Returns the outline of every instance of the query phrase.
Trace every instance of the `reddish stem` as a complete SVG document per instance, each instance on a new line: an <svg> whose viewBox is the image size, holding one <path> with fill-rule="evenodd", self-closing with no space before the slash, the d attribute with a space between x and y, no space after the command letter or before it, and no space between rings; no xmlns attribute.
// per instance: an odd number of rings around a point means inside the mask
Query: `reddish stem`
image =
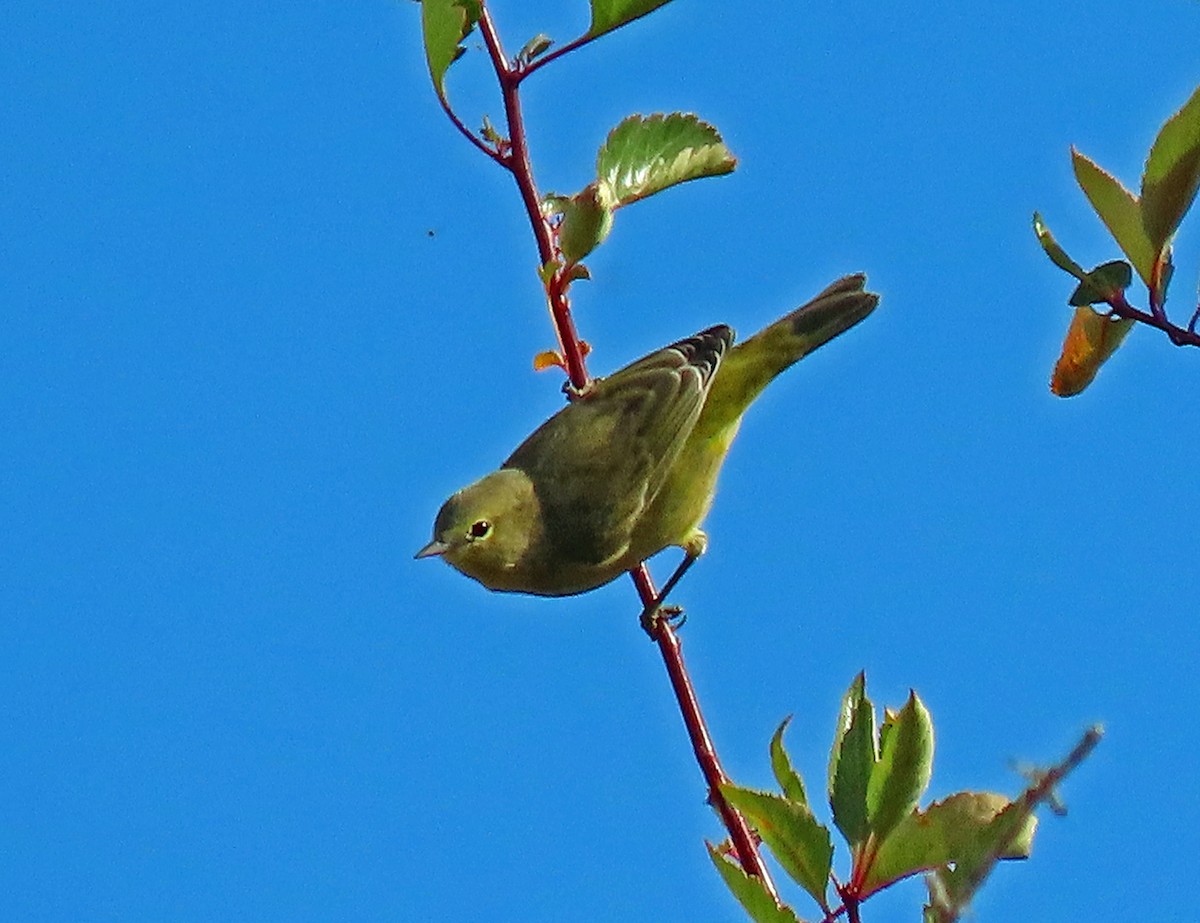
<svg viewBox="0 0 1200 923"><path fill-rule="evenodd" d="M591 41L594 36L583 36L521 70L507 59L488 7L483 3L478 24L501 90L509 136L507 146L492 152L472 138L472 142L513 174L532 229L543 268L557 258L553 228L541 211L541 201L532 170L519 93L520 80L545 64ZM747 873L758 877L777 902L780 898L745 820L732 807L721 793L720 785L729 781L719 760L682 657L681 643L673 627L665 620L659 620L655 636L695 754L709 790L709 798L729 832L740 864ZM570 283L561 266L545 281L551 313L570 383L579 391L589 383L582 345L572 318L568 293ZM658 598L645 563L630 572L644 607L652 606ZM468 135L460 120L444 105L455 126Z"/></svg>
<svg viewBox="0 0 1200 923"><path fill-rule="evenodd" d="M589 34L585 34L536 59L527 65L517 76L518 82L551 62L589 43L597 37Z"/></svg>
<svg viewBox="0 0 1200 923"><path fill-rule="evenodd" d="M1159 307L1160 317L1133 307L1125 298L1123 292L1118 292L1107 301L1116 316L1137 321L1165 332L1173 344L1179 346L1187 345L1200 346L1200 334L1193 329L1186 329L1173 324L1168 320Z"/></svg>
<svg viewBox="0 0 1200 923"><path fill-rule="evenodd" d="M489 10L483 6L479 26L501 89L509 135L509 150L504 163L513 175L534 234L542 267L551 262L555 256L552 228L541 210L541 197L537 188L530 159L519 94L520 74L509 62L503 50ZM567 373L571 383L577 391L582 390L589 381L582 348L571 313L566 283L559 268L546 285L550 309Z"/></svg>
<svg viewBox="0 0 1200 923"><path fill-rule="evenodd" d="M661 618L656 621L653 639L657 643L682 715L694 753L709 791L708 802L717 810L730 834L740 864L747 873L759 878L773 898L779 903L778 893L745 820L729 803L719 787L730 780L722 767L702 713L695 691L682 657L682 645L677 633L669 620ZM659 598L646 564L642 563L630 573L644 608L654 606Z"/></svg>

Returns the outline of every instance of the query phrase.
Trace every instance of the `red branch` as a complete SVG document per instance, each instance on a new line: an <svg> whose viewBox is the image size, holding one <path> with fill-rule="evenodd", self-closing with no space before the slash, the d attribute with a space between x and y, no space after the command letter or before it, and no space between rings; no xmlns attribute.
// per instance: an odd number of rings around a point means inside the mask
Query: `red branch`
<svg viewBox="0 0 1200 923"><path fill-rule="evenodd" d="M541 197L537 189L530 160L519 94L521 72L511 65L503 50L489 11L485 4L481 11L479 26L501 89L509 135L509 148L503 164L513 174L537 243L541 266L546 267L555 257L555 248L551 226L541 211ZM572 318L567 290L569 282L563 278L561 267L549 278L546 286L550 309L559 342L560 351L571 383L577 391L583 391L589 380L582 347Z"/></svg>
<svg viewBox="0 0 1200 923"><path fill-rule="evenodd" d="M472 137L473 143L513 175L534 234L542 268L559 262L553 273L543 276L555 330L570 383L578 391L589 383L582 345L572 318L568 293L570 279L566 277L555 244L554 229L541 210L541 198L533 175L519 93L521 80L545 64L591 41L591 36L580 37L530 65L509 62L488 9L483 3L478 24L502 94L508 133L507 142L498 144L493 152ZM665 619L659 619L654 633L696 757L708 788L710 803L716 808L729 832L742 869L759 878L778 902L778 894L747 823L731 806L720 791L721 784L728 782L701 712L695 691L683 661L681 643L674 627ZM644 608L656 604L657 594L645 563L630 572ZM462 122L444 105L453 123L463 132Z"/></svg>
<svg viewBox="0 0 1200 923"><path fill-rule="evenodd" d="M658 645L682 715L694 753L709 790L708 801L717 810L730 834L739 861L746 872L759 878L778 904L778 893L758 850L756 841L745 820L729 803L719 787L729 780L722 767L702 713L694 688L683 661L681 641L669 618L658 618L655 623L653 639ZM657 604L658 595L646 565L642 563L630 573L644 608Z"/></svg>
<svg viewBox="0 0 1200 923"><path fill-rule="evenodd" d="M1132 307L1125 298L1123 291L1118 291L1115 295L1109 298L1108 303L1116 316L1137 321L1165 332L1173 344L1179 346L1189 345L1200 346L1200 334L1195 331L1196 318L1200 316L1200 308L1198 308L1188 329L1183 328L1171 323L1163 312L1160 304L1157 309L1157 315ZM1158 304L1158 299L1152 296L1152 304Z"/></svg>

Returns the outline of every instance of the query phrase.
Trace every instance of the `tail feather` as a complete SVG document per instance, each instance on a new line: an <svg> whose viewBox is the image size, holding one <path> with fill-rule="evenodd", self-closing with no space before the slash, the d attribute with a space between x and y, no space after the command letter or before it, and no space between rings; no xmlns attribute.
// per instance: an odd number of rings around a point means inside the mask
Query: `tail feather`
<svg viewBox="0 0 1200 923"><path fill-rule="evenodd" d="M736 419L773 378L802 358L863 320L875 309L879 302L879 295L865 291L865 274L857 273L837 280L810 301L735 347L726 354L708 401L713 408L722 408L721 415Z"/></svg>

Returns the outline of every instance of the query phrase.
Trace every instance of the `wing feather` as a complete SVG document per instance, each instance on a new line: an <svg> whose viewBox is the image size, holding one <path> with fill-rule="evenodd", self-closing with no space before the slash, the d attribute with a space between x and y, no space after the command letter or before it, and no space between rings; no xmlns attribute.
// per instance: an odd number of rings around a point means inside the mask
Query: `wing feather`
<svg viewBox="0 0 1200 923"><path fill-rule="evenodd" d="M519 446L502 467L522 469L530 476L541 505L547 539L565 559L591 565L616 560L626 553L636 524L663 484L699 416L720 360L733 341L733 330L720 324L652 353L604 379L598 379L585 395L554 415Z"/></svg>

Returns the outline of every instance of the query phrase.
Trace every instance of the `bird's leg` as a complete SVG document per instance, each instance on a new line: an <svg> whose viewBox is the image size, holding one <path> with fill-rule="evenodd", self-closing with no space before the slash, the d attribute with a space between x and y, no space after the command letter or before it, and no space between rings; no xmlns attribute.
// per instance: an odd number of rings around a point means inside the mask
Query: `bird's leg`
<svg viewBox="0 0 1200 923"><path fill-rule="evenodd" d="M681 627L686 618L680 606L663 607L664 600L700 556L690 549L685 549L685 556L653 601L644 608L639 619L641 626L652 639L656 636L657 626L660 620L664 618L675 620L674 627Z"/></svg>

